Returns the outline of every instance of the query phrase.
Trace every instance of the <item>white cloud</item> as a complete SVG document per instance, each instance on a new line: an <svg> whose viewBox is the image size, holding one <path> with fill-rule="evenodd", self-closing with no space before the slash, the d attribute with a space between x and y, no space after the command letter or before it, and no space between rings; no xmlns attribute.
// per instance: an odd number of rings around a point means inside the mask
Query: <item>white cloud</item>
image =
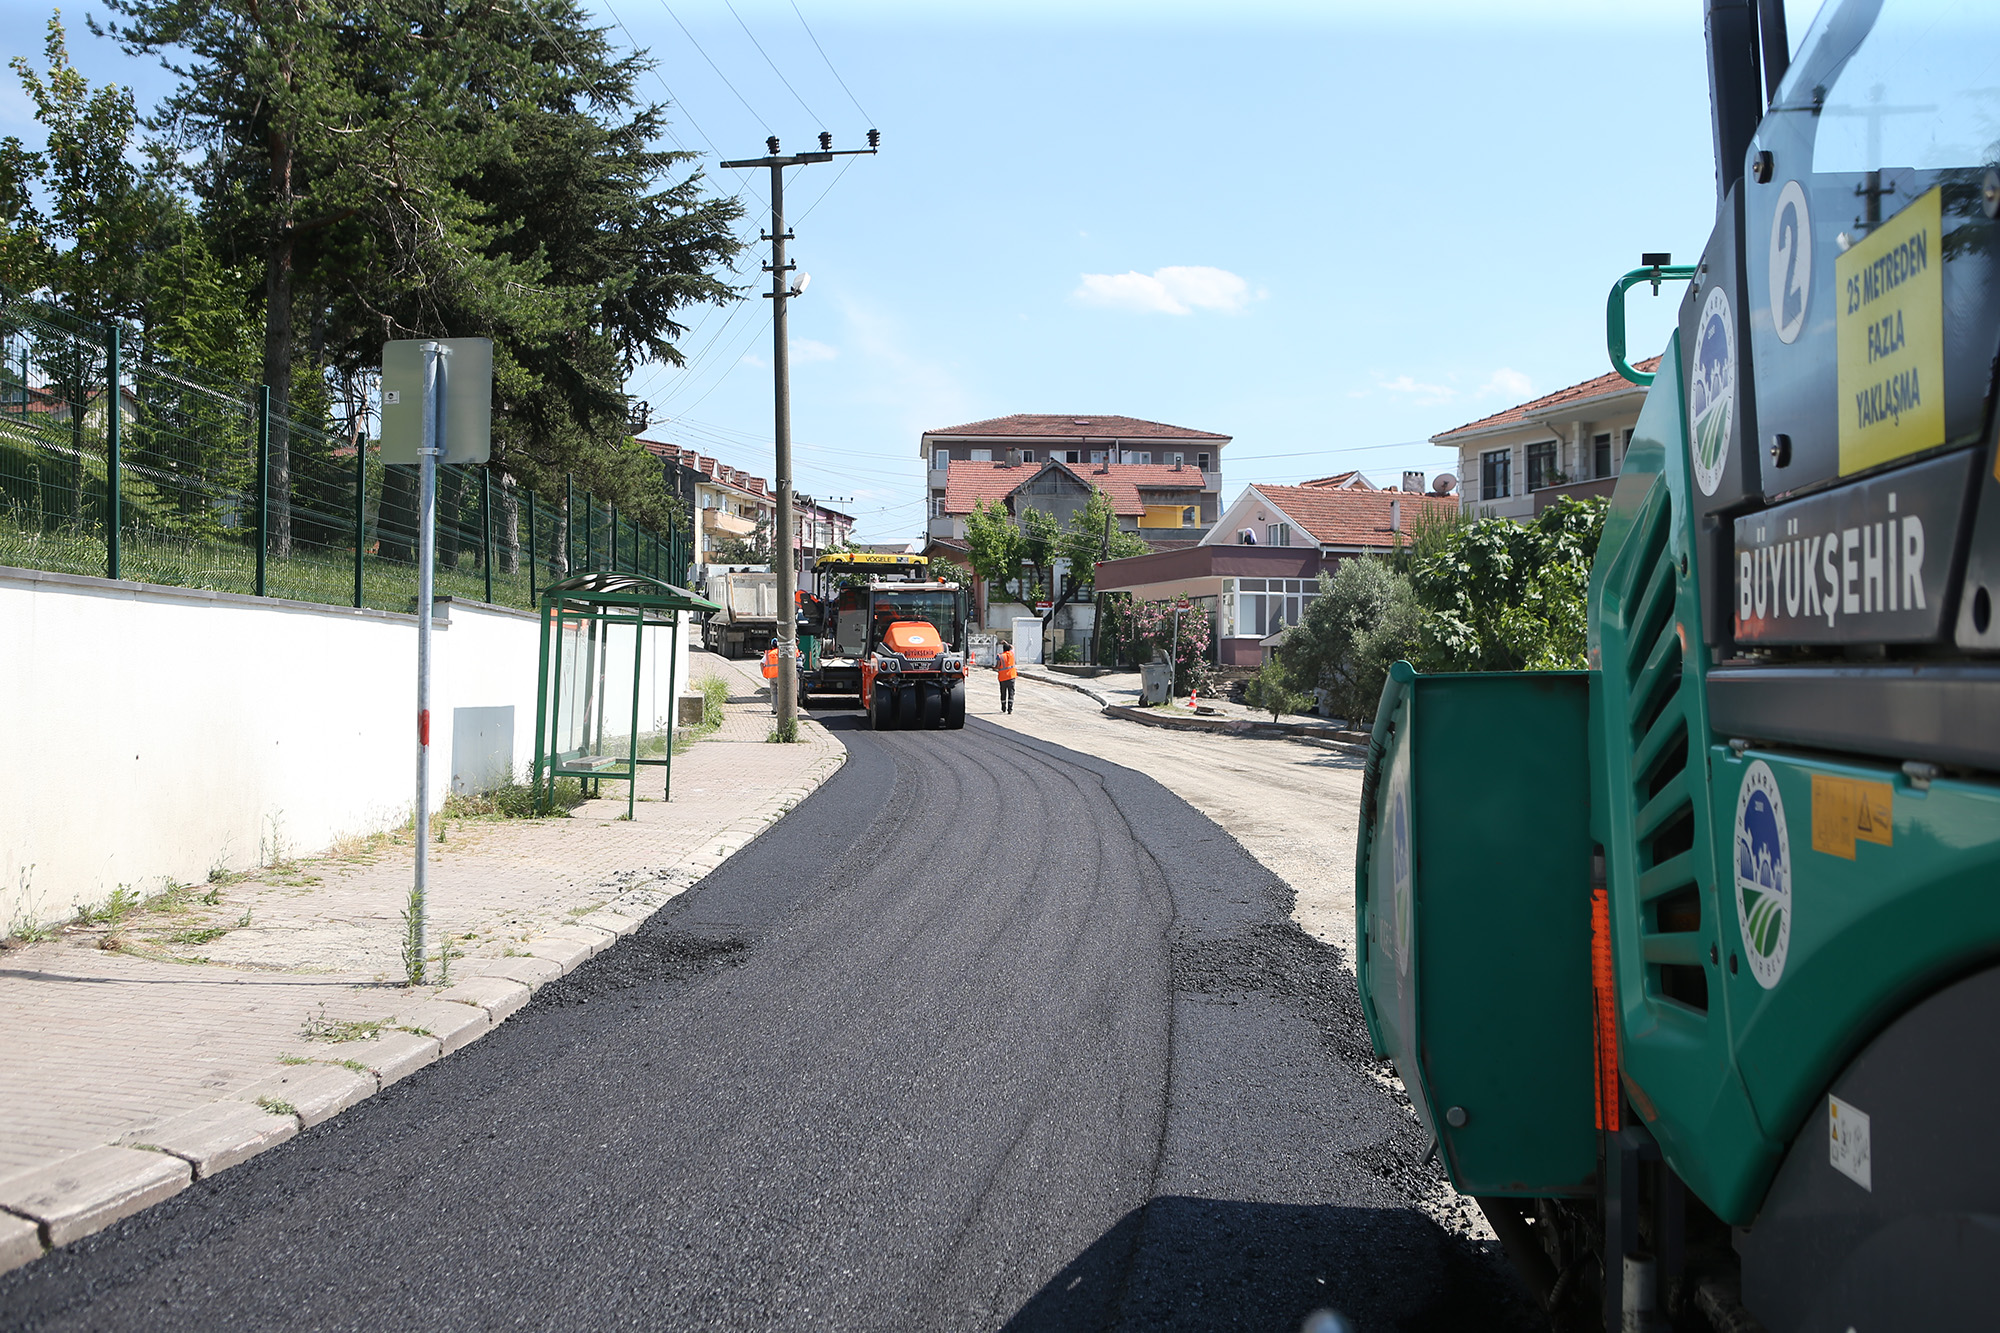
<svg viewBox="0 0 2000 1333"><path fill-rule="evenodd" d="M1388 380L1379 380L1377 387L1386 392L1408 396L1418 403L1427 405L1443 403L1456 397L1456 390L1446 385L1435 384L1418 381L1407 373Z"/></svg>
<svg viewBox="0 0 2000 1333"><path fill-rule="evenodd" d="M1503 367L1495 370L1484 385L1478 391L1480 395L1502 395L1515 398L1525 398L1530 394L1532 386L1530 379L1523 373Z"/></svg>
<svg viewBox="0 0 2000 1333"><path fill-rule="evenodd" d="M1084 274L1072 298L1083 304L1146 313L1185 315L1198 308L1234 312L1245 307L1251 299L1249 284L1241 277L1226 270L1205 266L1166 266L1146 275L1133 271L1122 274Z"/></svg>

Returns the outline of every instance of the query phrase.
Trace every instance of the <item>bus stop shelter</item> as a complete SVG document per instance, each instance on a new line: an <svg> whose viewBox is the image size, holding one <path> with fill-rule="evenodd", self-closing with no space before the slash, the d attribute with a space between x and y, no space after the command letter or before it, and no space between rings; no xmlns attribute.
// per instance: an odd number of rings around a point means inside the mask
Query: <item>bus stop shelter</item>
<svg viewBox="0 0 2000 1333"><path fill-rule="evenodd" d="M720 609L703 597L650 576L627 572L593 571L569 577L544 589L540 597L541 629L535 756L532 778L538 807L552 808L557 780L570 777L583 782L586 795L597 796L603 781L626 781L629 819L635 812L638 777L647 766L665 768L664 796L670 800L673 730L677 705L673 688L680 652L680 612ZM655 687L647 710L647 635L652 633L657 656L659 630L667 631L665 701Z"/></svg>

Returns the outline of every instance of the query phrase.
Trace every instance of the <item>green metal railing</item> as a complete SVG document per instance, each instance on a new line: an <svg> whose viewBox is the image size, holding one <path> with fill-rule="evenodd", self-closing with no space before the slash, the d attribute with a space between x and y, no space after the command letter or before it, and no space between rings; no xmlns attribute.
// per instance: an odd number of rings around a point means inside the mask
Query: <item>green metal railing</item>
<svg viewBox="0 0 2000 1333"><path fill-rule="evenodd" d="M92 324L39 304L0 301L0 565L407 612L416 594L416 468L382 463L373 441L273 410L268 389L232 381L156 356L129 331ZM664 535L626 518L571 482L556 496L507 485L489 467L452 465L439 469L436 586L440 595L532 609L539 589L578 571L615 568L685 585L692 565L692 534L677 523Z"/></svg>

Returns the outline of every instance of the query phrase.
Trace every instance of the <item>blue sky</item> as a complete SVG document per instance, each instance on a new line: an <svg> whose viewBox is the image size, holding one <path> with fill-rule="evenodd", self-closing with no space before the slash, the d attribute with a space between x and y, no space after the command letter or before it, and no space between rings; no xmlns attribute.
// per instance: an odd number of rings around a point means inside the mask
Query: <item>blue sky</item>
<svg viewBox="0 0 2000 1333"><path fill-rule="evenodd" d="M810 494L851 498L863 540L914 538L922 528L921 431L1014 412L1123 414L1230 434L1224 493L1357 467L1380 479L1454 464L1424 437L1605 370L1602 305L1610 282L1650 249L1692 260L1713 223L1713 181L1700 5L1693 0L1547 0L1519 4L1175 3L933 3L736 0L586 0L619 40L649 49L659 64L643 91L671 103L675 139L702 154L718 187L743 196L750 240L768 218L765 173L720 173L715 160L759 155L767 133L802 151L826 128L844 148L881 129L882 153L788 172L794 256L813 281L791 310L797 487ZM630 386L654 405L654 434L771 475L770 302L752 297L733 309L692 316L687 368L643 367ZM165 74L88 35L81 4L66 11L75 61L94 80L128 83L146 106L168 86ZM1649 352L1665 341L1669 301L1634 296L1634 346ZM18 52L36 57L48 7L3 0ZM0 94L0 132L37 137L11 76ZM1790 4L1795 42L1814 6ZM755 245L740 280L760 281Z"/></svg>

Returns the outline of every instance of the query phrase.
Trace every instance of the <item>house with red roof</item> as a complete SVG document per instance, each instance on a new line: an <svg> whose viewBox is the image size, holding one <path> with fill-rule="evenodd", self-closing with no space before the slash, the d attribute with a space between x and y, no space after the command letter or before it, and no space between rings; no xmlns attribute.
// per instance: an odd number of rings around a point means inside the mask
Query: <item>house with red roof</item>
<svg viewBox="0 0 2000 1333"><path fill-rule="evenodd" d="M1319 575L1356 556L1390 554L1426 517L1458 514L1456 497L1413 490L1384 490L1371 485L1311 484L1298 486L1250 485L1232 502L1197 546L1100 563L1096 573L1098 593L1123 592L1143 601L1185 597L1211 615L1220 666L1254 667L1263 660L1262 640L1286 626L1295 625L1317 593Z"/></svg>
<svg viewBox="0 0 2000 1333"><path fill-rule="evenodd" d="M1563 495L1585 498L1610 495L1646 395L1647 390L1612 371L1431 437L1431 443L1458 450L1462 503L1465 512L1528 520ZM1658 357L1637 363L1637 369L1649 371L1657 368Z"/></svg>
<svg viewBox="0 0 2000 1333"><path fill-rule="evenodd" d="M751 539L761 528L775 537L776 495L767 480L687 448L665 442L640 439L638 443L662 462L669 490L683 498L696 521L694 561L698 567L719 563L720 548L732 539ZM833 546L845 545L853 526L853 517L805 497L794 496L794 562Z"/></svg>
<svg viewBox="0 0 2000 1333"><path fill-rule="evenodd" d="M963 540L965 515L981 500L999 500L1017 514L1024 507L1044 508L1065 522L1075 495L1087 500L1091 485L1105 490L1114 502L1121 526L1157 545L1198 541L1220 514L1221 455L1231 436L1127 417L1053 414L1019 414L924 432L918 450L925 461L928 537Z"/></svg>

